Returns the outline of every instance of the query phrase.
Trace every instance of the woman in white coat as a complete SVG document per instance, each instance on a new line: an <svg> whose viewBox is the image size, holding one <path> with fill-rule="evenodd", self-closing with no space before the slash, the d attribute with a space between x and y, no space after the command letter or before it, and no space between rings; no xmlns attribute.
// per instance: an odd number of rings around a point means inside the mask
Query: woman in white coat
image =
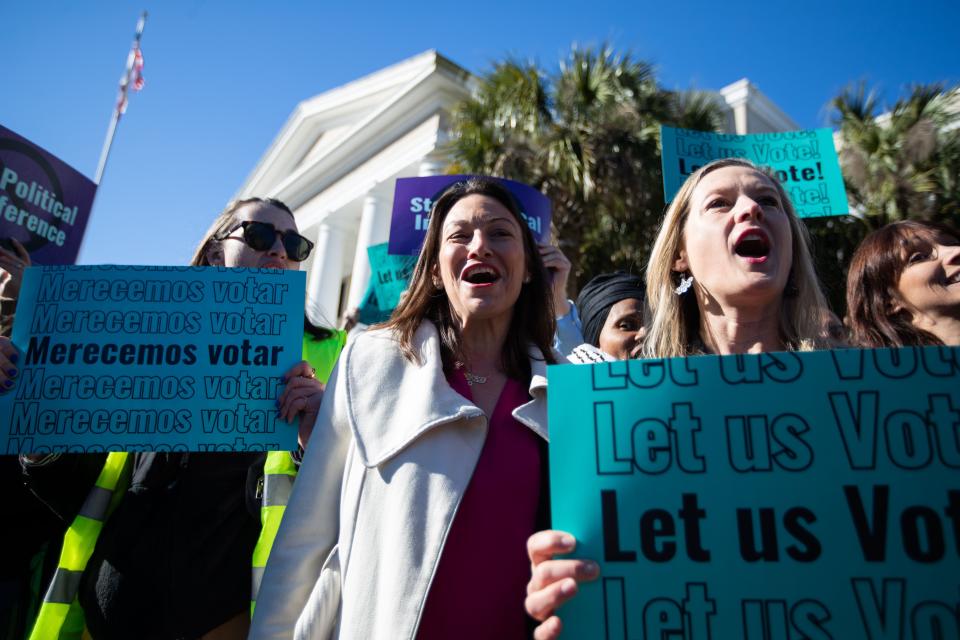
<svg viewBox="0 0 960 640"><path fill-rule="evenodd" d="M555 326L549 278L535 242L512 196L495 181L475 178L451 187L434 204L427 235L406 296L388 323L349 342L332 377L262 583L251 638L529 638L530 628L522 604L530 568L524 547L528 536L545 525L546 481L546 365L555 362L551 349Z"/></svg>

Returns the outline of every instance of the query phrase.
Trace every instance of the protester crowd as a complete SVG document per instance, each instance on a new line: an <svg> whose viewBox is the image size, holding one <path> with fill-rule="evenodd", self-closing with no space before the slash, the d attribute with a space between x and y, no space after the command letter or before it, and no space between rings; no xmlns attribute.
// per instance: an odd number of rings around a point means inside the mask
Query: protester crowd
<svg viewBox="0 0 960 640"><path fill-rule="evenodd" d="M960 233L936 223L896 222L866 237L849 266L846 316L838 326L815 272L808 233L779 181L743 159L713 161L690 175L667 209L648 263L641 274L600 274L583 287L575 304L565 297L571 264L556 247L537 244L511 193L496 181L477 177L451 186L433 204L427 234L406 293L387 321L350 335L305 321L304 361L289 369L277 406L282 417L299 419L300 451L267 453L156 453L3 457L5 489L18 498L11 521L26 559L46 549L46 563L21 562L4 579L10 639L32 629L32 637L153 638L553 638L561 634L561 606L600 571L592 558L576 559L576 539L549 527L547 385L548 364L844 348L960 344ZM296 269L312 249L285 204L252 198L232 204L217 218L197 250L191 264ZM9 315L29 256L19 245L0 249L0 310ZM8 338L0 338L0 392L16 387L19 353ZM30 579L41 586L39 610L30 609Z"/></svg>

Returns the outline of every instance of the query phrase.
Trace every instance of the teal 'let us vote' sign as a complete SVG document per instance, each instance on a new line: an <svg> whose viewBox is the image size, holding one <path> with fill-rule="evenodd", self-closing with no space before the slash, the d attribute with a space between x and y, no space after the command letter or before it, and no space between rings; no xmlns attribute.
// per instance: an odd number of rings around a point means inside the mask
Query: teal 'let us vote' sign
<svg viewBox="0 0 960 640"><path fill-rule="evenodd" d="M565 637L650 640L738 638L764 640L810 638L939 639L960 638L960 349L931 347L894 350L850 350L718 357L714 356L549 367L550 472L553 527L573 533L579 541L575 556L599 561L602 574L561 609Z"/></svg>
<svg viewBox="0 0 960 640"><path fill-rule="evenodd" d="M688 130L661 126L662 161L665 201L671 201L685 180L699 168L714 160L726 158L742 158L766 168L783 186L799 216L804 217L831 216L845 214L849 211L845 188L831 128L740 135Z"/></svg>

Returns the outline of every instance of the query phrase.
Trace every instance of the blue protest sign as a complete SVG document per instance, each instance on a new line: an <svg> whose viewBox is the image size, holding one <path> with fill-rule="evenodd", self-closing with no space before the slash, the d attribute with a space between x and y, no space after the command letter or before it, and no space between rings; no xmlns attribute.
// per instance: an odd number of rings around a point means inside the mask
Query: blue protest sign
<svg viewBox="0 0 960 640"><path fill-rule="evenodd" d="M960 349L931 347L894 350L852 350L717 357L713 356L549 367L550 472L553 527L571 532L579 539L575 556L599 561L602 578L582 585L579 594L561 609L565 637L621 639L800 638L959 638L957 613L960 577Z"/></svg>
<svg viewBox="0 0 960 640"><path fill-rule="evenodd" d="M301 358L305 273L298 271L204 267L146 267L124 266L52 267L28 268L23 281L12 338L20 353L15 387L0 398L0 455L17 453L131 451L256 451L297 448L297 427L280 420L275 403L282 390L282 374Z"/></svg>
<svg viewBox="0 0 960 640"><path fill-rule="evenodd" d="M473 177L469 175L440 175L426 177L400 178L396 180L389 239L389 253L396 255L417 255L424 241L429 221L429 214L435 200L450 186ZM508 189L516 200L521 210L521 214L539 243L547 243L550 235L551 208L549 199L539 191L523 183L501 178L492 178Z"/></svg>
<svg viewBox="0 0 960 640"><path fill-rule="evenodd" d="M806 217L841 215L850 212L831 128L741 135L697 131L661 126L662 165L665 200L669 203L689 175L710 161L723 158L743 158L770 169L786 190L799 216Z"/></svg>
<svg viewBox="0 0 960 640"><path fill-rule="evenodd" d="M402 255L392 255L388 253L388 242L370 246L367 250L371 268L371 280L374 288L378 310L385 312L391 312L398 304L402 293L406 290L416 262L416 256Z"/></svg>

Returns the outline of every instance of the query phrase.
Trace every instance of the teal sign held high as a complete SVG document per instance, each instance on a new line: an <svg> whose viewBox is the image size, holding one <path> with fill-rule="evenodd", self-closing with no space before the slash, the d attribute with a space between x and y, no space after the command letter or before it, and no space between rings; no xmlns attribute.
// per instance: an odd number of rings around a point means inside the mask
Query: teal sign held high
<svg viewBox="0 0 960 640"><path fill-rule="evenodd" d="M931 347L894 350L851 350L716 357L712 356L549 367L550 474L553 528L571 532L579 540L575 556L599 561L602 574L560 610L566 638L625 640L740 638L758 639L829 638L957 638L960 592L960 349Z"/></svg>
<svg viewBox="0 0 960 640"><path fill-rule="evenodd" d="M297 427L281 420L275 403L283 389L283 374L301 358L305 273L301 271L207 267L104 266L34 267L26 271L20 294L12 339L19 350L15 386L0 397L0 455L22 453L130 451L238 451L293 450L297 443Z"/></svg>
<svg viewBox="0 0 960 640"><path fill-rule="evenodd" d="M742 135L696 131L661 126L662 161L665 201L671 201L687 177L708 162L723 158L742 158L768 168L783 185L800 217L811 217L841 215L849 212L844 184L833 140L833 132L830 128Z"/></svg>

